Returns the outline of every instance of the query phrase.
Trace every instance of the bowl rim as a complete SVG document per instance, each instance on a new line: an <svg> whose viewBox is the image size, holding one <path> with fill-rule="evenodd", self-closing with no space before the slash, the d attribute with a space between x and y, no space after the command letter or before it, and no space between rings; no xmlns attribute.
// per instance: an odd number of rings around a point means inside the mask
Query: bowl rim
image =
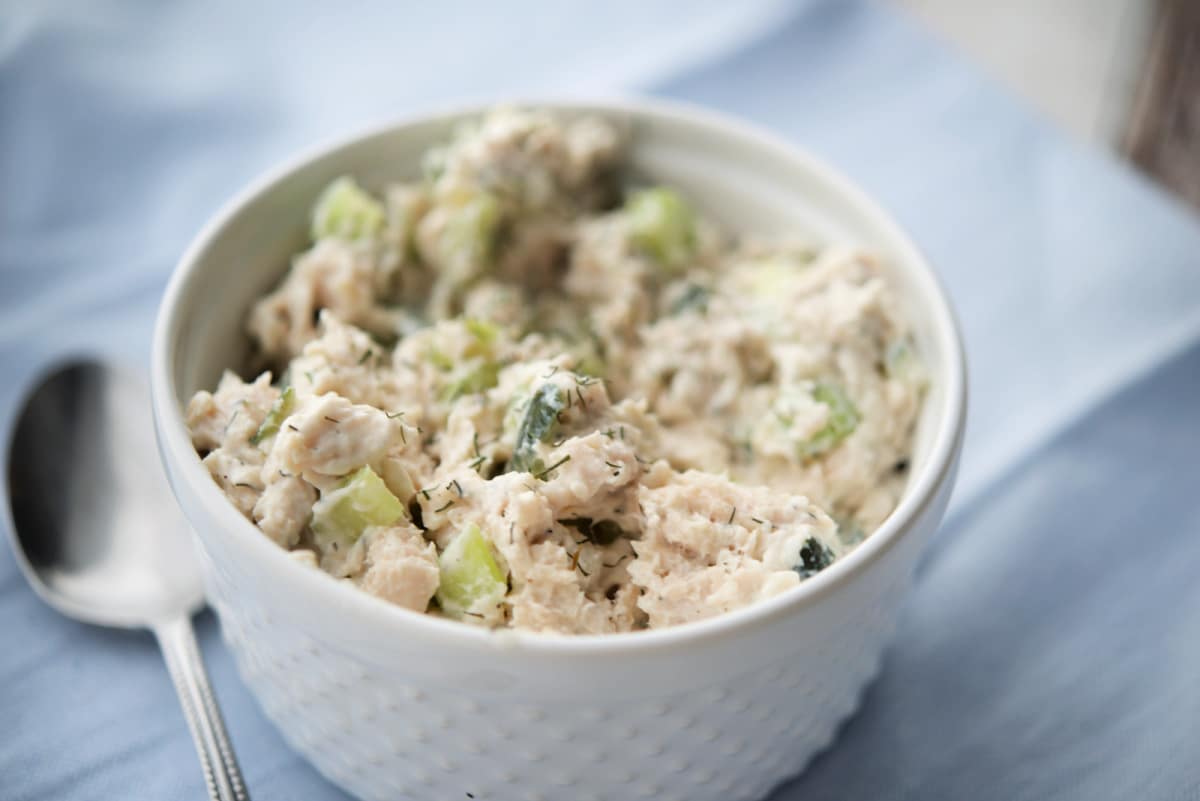
<svg viewBox="0 0 1200 801"><path fill-rule="evenodd" d="M191 241L172 273L161 300L153 331L150 378L154 422L162 459L175 495L181 495L176 483L183 480L223 527L241 537L246 557L276 569L293 571L292 581L307 585L306 593L325 594L330 603L369 627L400 632L458 647L513 650L559 656L640 653L712 642L805 610L858 576L898 543L936 498L944 483L952 479L964 433L967 396L966 366L960 326L941 281L919 248L883 208L846 176L805 149L750 122L691 103L639 96L558 98L537 96L459 103L392 118L319 143L259 175L223 205ZM944 412L938 417L929 456L886 521L861 544L825 570L784 593L710 618L657 629L603 634L571 634L483 628L399 607L374 597L327 574L299 564L237 511L212 480L192 444L177 393L171 361L187 290L208 247L245 208L295 172L332 153L408 127L476 115L500 105L570 114L589 112L601 115L672 120L769 151L772 157L788 161L855 207L886 240L909 280L916 284L924 311L933 317L931 331L947 357L944 376Z"/></svg>

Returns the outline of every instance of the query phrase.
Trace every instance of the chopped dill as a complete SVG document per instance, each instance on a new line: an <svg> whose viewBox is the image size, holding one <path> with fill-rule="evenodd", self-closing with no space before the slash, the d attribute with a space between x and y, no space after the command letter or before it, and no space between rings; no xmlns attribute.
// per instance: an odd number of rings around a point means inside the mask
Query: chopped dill
<svg viewBox="0 0 1200 801"><path fill-rule="evenodd" d="M545 476L570 460L571 456L568 454L550 466L544 469L534 476L543 481Z"/></svg>
<svg viewBox="0 0 1200 801"><path fill-rule="evenodd" d="M532 396L517 431L516 442L509 465L512 470L535 472L540 465L535 449L538 442L544 442L553 436L556 424L560 423L565 401L561 393L553 384L544 384Z"/></svg>
<svg viewBox="0 0 1200 801"><path fill-rule="evenodd" d="M808 578L824 569L834 562L835 557L834 553L815 538L808 537L800 550L800 563L792 568L803 578Z"/></svg>
<svg viewBox="0 0 1200 801"><path fill-rule="evenodd" d="M451 499L442 506L434 510L434 513L439 513L444 511L454 505L455 501L454 499Z"/></svg>
<svg viewBox="0 0 1200 801"><path fill-rule="evenodd" d="M446 487L453 487L460 498L465 497L462 488L457 479L453 479Z"/></svg>
<svg viewBox="0 0 1200 801"><path fill-rule="evenodd" d="M326 415L322 418L334 424L340 424L341 421L332 417Z"/></svg>
<svg viewBox="0 0 1200 801"><path fill-rule="evenodd" d="M732 524L734 520L737 511L736 507L733 507L730 514L727 524Z"/></svg>

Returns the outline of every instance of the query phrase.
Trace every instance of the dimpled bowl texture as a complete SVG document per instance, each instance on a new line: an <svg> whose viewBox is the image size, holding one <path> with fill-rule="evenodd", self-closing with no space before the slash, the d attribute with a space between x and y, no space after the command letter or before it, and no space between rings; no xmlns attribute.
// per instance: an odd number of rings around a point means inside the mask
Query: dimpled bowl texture
<svg viewBox="0 0 1200 801"><path fill-rule="evenodd" d="M832 739L877 668L920 551L935 529L947 505L963 429L965 398L962 348L952 313L934 275L905 235L871 202L829 168L776 138L706 111L648 100L596 103L522 102L568 115L595 113L616 121L630 134L633 171L683 189L704 212L734 230L768 233L792 230L879 251L912 321L930 379L908 491L889 521L856 550L794 591L713 619L658 631L583 637L486 630L394 607L289 558L228 503L192 448L181 410L195 390L214 387L223 368L242 364L248 348L241 324L252 301L278 281L295 253L306 247L308 211L322 187L338 175L354 174L368 187L419 175L419 155L482 107L388 125L317 151L260 180L229 204L201 233L180 262L163 300L155 334L151 382L161 453L175 493L195 532L209 597L245 681L289 743L329 779L361 799L620 800L754 800L797 772Z"/></svg>

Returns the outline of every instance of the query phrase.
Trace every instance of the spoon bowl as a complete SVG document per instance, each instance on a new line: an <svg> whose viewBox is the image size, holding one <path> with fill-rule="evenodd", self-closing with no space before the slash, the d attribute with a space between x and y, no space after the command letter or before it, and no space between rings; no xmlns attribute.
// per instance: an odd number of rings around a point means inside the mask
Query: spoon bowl
<svg viewBox="0 0 1200 801"><path fill-rule="evenodd" d="M201 761L209 796L216 801L246 801L247 795L195 641L190 617L206 603L201 576L185 525L157 462L148 394L143 382L131 373L90 361L73 361L47 373L29 395L17 423L8 454L7 477L12 543L18 564L38 596L64 615L90 623L114 627L153 629L161 647Z"/></svg>
<svg viewBox="0 0 1200 801"><path fill-rule="evenodd" d="M67 616L95 624L128 628L148 627L204 607L204 591L187 530L157 462L145 386L137 376L92 362L78 361L52 371L30 395L16 427L10 451L7 477L17 558L34 589L49 604Z"/></svg>

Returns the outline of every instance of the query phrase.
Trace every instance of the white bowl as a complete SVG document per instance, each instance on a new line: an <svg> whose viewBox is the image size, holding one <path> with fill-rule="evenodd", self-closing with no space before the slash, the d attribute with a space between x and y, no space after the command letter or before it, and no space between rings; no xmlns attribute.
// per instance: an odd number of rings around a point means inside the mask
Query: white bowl
<svg viewBox="0 0 1200 801"><path fill-rule="evenodd" d="M293 254L305 246L307 213L319 190L337 175L352 173L369 185L418 175L419 155L479 108L391 124L311 153L256 182L220 212L185 253L165 293L154 337L151 385L160 449L173 489L196 534L209 596L245 681L288 741L331 780L362 799L620 799L752 800L801 770L851 712L877 667L920 551L942 518L952 484L964 426L965 378L961 341L946 296L916 247L879 208L828 166L770 135L700 109L642 100L604 103L529 103L568 115L593 112L630 126L634 169L684 189L711 216L737 230L803 230L833 240L860 243L879 251L916 327L916 339L931 376L907 493L887 522L853 552L794 591L713 619L657 631L594 636L494 632L400 609L292 561L228 503L191 446L181 409L195 390L214 386L223 367L240 364L246 350L242 322L251 301L279 279Z"/></svg>

